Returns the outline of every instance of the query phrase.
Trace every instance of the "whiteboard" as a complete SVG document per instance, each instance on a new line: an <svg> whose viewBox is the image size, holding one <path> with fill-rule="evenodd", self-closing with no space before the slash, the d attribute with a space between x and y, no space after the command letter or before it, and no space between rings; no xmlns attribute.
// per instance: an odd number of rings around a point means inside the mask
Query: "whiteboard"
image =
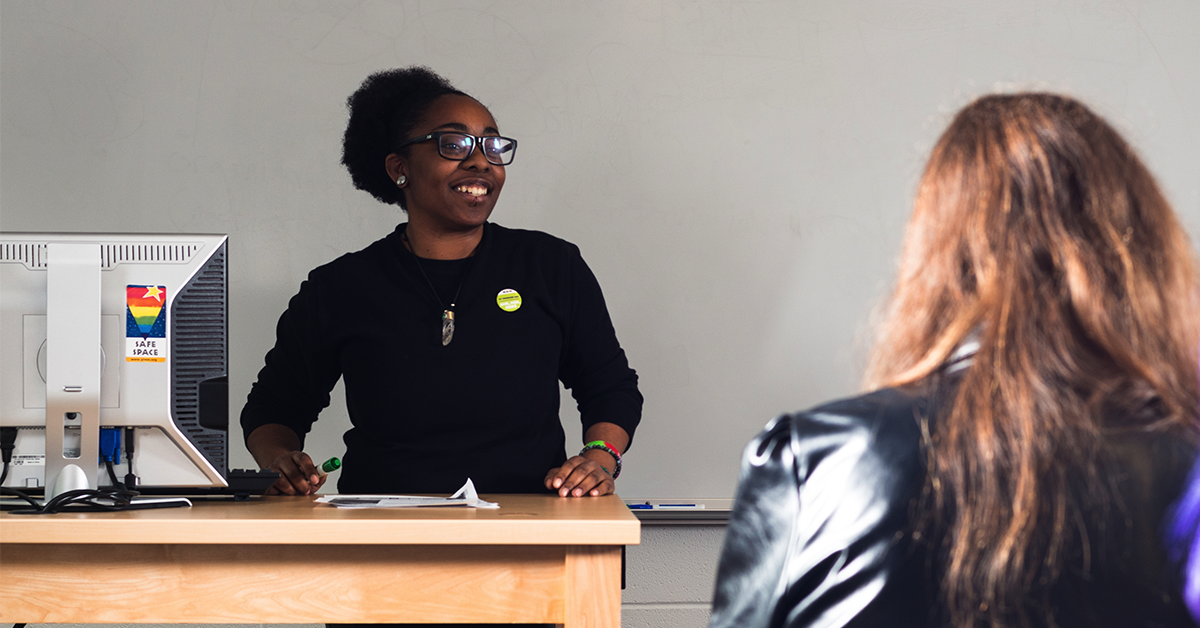
<svg viewBox="0 0 1200 628"><path fill-rule="evenodd" d="M645 412L617 489L624 497L727 497L733 494L742 447L772 416L859 391L874 306L889 288L916 180L927 152L953 112L979 94L1023 88L1048 89L1079 96L1122 130L1155 172L1194 237L1200 230L1200 3L1190 0L1148 2L1016 0L701 2L680 0L477 2L126 0L35 2L0 2L0 228L29 231L228 232L231 279L231 406L235 418L273 338L275 322L308 270L388 234L404 215L356 190L339 162L346 98L371 71L410 64L428 64L491 108L503 131L522 143L493 219L504 226L543 230L576 243L602 284L618 333L646 397ZM308 441L314 459L340 454L348 422L340 392ZM253 467L236 425L231 429L231 467ZM572 401L563 395L570 442L580 439Z"/></svg>

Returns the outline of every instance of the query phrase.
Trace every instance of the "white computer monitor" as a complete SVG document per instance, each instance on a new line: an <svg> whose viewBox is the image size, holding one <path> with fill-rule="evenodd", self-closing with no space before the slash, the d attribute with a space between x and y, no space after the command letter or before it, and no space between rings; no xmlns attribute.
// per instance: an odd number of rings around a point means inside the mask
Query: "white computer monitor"
<svg viewBox="0 0 1200 628"><path fill-rule="evenodd" d="M228 412L227 236L220 235L0 233L0 427L11 437L16 427L15 448L3 486L55 494L72 488L94 488L111 483L99 446L115 437L122 441L114 467L118 478L136 477L138 489L198 489L228 487ZM125 454L132 435L132 460Z"/></svg>

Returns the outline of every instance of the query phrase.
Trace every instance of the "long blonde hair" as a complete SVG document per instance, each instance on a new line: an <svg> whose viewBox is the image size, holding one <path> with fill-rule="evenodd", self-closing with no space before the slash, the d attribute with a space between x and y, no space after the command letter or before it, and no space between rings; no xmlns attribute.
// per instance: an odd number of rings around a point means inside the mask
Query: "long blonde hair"
<svg viewBox="0 0 1200 628"><path fill-rule="evenodd" d="M955 626L1024 624L1041 587L1057 578L1070 543L1086 542L1075 535L1083 501L1070 485L1071 478L1088 477L1087 493L1105 498L1105 487L1095 476L1099 446L1105 434L1122 429L1195 431L1199 398L1196 349L1200 334L1197 266L1190 242L1151 174L1113 128L1078 101L1052 94L1026 93L982 97L959 112L933 149L919 187L902 255L898 281L873 351L867 382L870 388L925 382L970 335L979 339L976 357L933 425L928 444L927 513L940 520L945 539L940 556L941 589Z"/></svg>

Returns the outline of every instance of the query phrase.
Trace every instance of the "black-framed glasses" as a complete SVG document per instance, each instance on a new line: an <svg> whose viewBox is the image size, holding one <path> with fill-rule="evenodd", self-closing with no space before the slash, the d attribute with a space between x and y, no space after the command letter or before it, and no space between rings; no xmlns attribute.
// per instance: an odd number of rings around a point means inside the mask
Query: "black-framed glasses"
<svg viewBox="0 0 1200 628"><path fill-rule="evenodd" d="M437 131L426 135L410 139L401 143L396 150L410 145L430 140L436 140L439 155L447 160L464 161L470 157L477 143L481 147L484 157L490 164L504 166L512 163L517 145L517 141L511 138L496 136L477 136L457 131Z"/></svg>

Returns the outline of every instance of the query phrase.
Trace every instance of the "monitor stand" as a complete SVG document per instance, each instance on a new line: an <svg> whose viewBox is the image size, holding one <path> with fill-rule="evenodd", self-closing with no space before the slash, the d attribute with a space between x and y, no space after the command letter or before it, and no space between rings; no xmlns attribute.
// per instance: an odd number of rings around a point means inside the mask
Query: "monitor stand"
<svg viewBox="0 0 1200 628"><path fill-rule="evenodd" d="M47 341L45 464L45 485L50 499L67 490L98 488L101 357L100 325L101 319L101 257L99 243L48 243L47 258Z"/></svg>
<svg viewBox="0 0 1200 628"><path fill-rule="evenodd" d="M58 473L53 485L50 489L47 495L47 501L69 491L76 490L84 490L95 487L90 486L89 480L82 468L75 464L67 464Z"/></svg>

